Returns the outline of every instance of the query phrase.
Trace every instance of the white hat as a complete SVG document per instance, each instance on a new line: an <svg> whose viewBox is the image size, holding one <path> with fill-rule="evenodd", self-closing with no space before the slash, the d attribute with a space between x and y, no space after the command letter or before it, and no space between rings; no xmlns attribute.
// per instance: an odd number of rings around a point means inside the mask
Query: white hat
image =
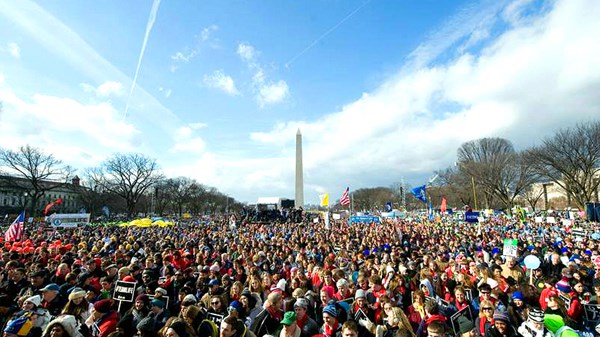
<svg viewBox="0 0 600 337"><path fill-rule="evenodd" d="M277 288L283 291L285 291L286 287L286 283L285 279L280 279L277 284Z"/></svg>
<svg viewBox="0 0 600 337"><path fill-rule="evenodd" d="M391 273L395 273L395 271L393 267L389 266L387 266L386 269L386 274Z"/></svg>
<svg viewBox="0 0 600 337"><path fill-rule="evenodd" d="M35 295L26 299L24 302L28 302L33 303L36 307L39 306L40 306L42 300L40 295Z"/></svg>
<svg viewBox="0 0 600 337"><path fill-rule="evenodd" d="M364 290L362 289L358 289L355 294L355 300L361 298L366 298L366 295Z"/></svg>
<svg viewBox="0 0 600 337"><path fill-rule="evenodd" d="M167 290L163 288L159 287L158 286L155 290L155 294L157 292L159 292L164 296L168 295L167 294Z"/></svg>
<svg viewBox="0 0 600 337"><path fill-rule="evenodd" d="M337 288L343 287L347 287L348 285L348 281L342 278L343 279L339 279L336 283Z"/></svg>

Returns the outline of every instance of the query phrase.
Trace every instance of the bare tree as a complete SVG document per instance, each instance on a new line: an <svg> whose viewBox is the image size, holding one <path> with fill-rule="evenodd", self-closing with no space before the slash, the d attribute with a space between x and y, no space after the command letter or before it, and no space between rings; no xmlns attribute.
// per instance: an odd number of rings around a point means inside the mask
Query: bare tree
<svg viewBox="0 0 600 337"><path fill-rule="evenodd" d="M458 150L458 164L459 170L474 178L478 184L482 185L484 196L488 202L493 198L498 198L503 207L511 207L514 203L515 198L526 188L532 184L535 178L530 162L526 160L522 154L516 153L510 141L500 138L484 138L463 143Z"/></svg>
<svg viewBox="0 0 600 337"><path fill-rule="evenodd" d="M198 184L195 180L185 177L179 177L175 178L167 179L164 184L165 192L167 192L170 196L171 201L177 213L181 216L185 205L188 205L191 201L197 189Z"/></svg>
<svg viewBox="0 0 600 337"><path fill-rule="evenodd" d="M534 185L532 185L526 189L522 192L521 196L532 208L534 212L536 210L536 206L544 194L544 189L542 188L537 188L536 189Z"/></svg>
<svg viewBox="0 0 600 337"><path fill-rule="evenodd" d="M162 176L155 160L147 157L141 154L133 154L117 154L103 162L100 167L88 170L88 175L100 186L105 190L122 198L126 202L127 208L127 214L130 218L136 211L136 205L142 196L155 184L161 180Z"/></svg>
<svg viewBox="0 0 600 337"><path fill-rule="evenodd" d="M572 199L580 209L583 209L586 203L598 198L597 192L600 184L600 121L587 124L579 124L574 127L560 130L553 136L544 140L543 144L530 150L528 154L533 162L535 170L542 176L557 184L566 191L568 198Z"/></svg>
<svg viewBox="0 0 600 337"><path fill-rule="evenodd" d="M358 210L383 210L384 206L387 202L392 202L397 199L393 191L389 188L385 187L376 187L374 188L365 188L356 190L352 192L354 203L354 208Z"/></svg>
<svg viewBox="0 0 600 337"><path fill-rule="evenodd" d="M4 183L8 187L26 193L31 203L29 211L32 216L37 216L37 211L36 206L44 194L49 191L64 187L69 181L73 173L73 169L67 165L65 165L51 154L45 154L39 149L27 145L21 147L16 151L8 150L4 149L0 150L0 171L3 176Z"/></svg>

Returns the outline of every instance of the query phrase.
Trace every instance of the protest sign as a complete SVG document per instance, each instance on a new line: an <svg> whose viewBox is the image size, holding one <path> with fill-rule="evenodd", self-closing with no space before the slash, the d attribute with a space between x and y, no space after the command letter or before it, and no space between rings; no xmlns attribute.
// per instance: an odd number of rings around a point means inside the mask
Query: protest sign
<svg viewBox="0 0 600 337"><path fill-rule="evenodd" d="M517 252L517 250L518 240L514 239L504 239L503 254L504 256L508 256L517 257L518 250Z"/></svg>
<svg viewBox="0 0 600 337"><path fill-rule="evenodd" d="M113 295L113 299L116 300L126 302L133 302L135 297L136 282L116 281L115 287Z"/></svg>

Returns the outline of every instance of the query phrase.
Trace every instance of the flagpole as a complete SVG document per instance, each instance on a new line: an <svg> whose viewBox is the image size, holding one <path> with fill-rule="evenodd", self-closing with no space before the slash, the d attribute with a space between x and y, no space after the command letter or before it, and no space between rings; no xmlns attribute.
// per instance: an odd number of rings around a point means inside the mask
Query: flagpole
<svg viewBox="0 0 600 337"><path fill-rule="evenodd" d="M26 217L26 206L23 211L23 219L22 234L19 241L22 242L25 235L25 231Z"/></svg>
<svg viewBox="0 0 600 337"><path fill-rule="evenodd" d="M354 214L353 213L353 208L354 210L353 203L353 196L354 195L350 194L350 198L351 202L350 207L350 215Z"/></svg>

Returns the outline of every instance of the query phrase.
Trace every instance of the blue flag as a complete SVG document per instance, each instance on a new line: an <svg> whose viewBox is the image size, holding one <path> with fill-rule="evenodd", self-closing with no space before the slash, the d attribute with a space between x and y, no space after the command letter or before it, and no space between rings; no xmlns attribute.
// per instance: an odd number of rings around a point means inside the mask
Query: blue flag
<svg viewBox="0 0 600 337"><path fill-rule="evenodd" d="M413 188L411 191L414 196L418 199L425 203L427 203L426 192L426 186L424 185Z"/></svg>

